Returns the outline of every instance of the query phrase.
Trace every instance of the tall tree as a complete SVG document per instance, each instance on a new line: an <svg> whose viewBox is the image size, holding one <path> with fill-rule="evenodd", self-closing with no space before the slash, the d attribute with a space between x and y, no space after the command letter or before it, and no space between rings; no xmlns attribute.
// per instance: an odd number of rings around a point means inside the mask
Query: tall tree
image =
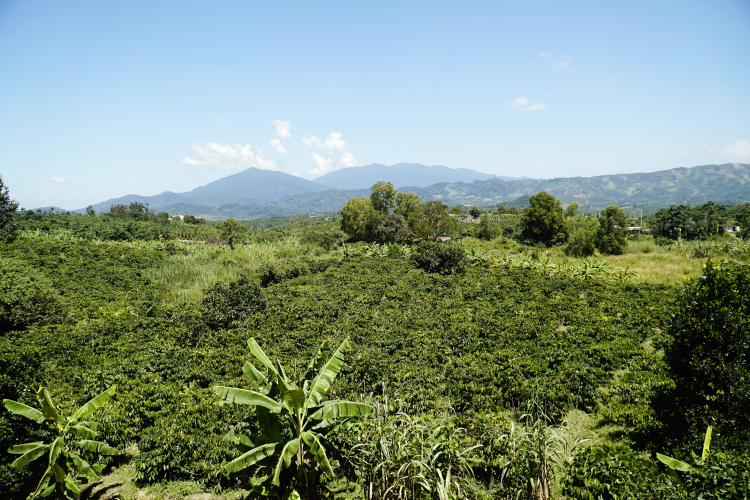
<svg viewBox="0 0 750 500"><path fill-rule="evenodd" d="M611 255L620 255L624 253L627 247L627 216L625 212L616 205L610 205L602 211L599 221L599 228L597 232L596 243L597 248L602 254Z"/></svg>
<svg viewBox="0 0 750 500"><path fill-rule="evenodd" d="M386 215L394 205L394 200L396 196L396 191L391 182L379 181L371 186L370 202L375 210Z"/></svg>
<svg viewBox="0 0 750 500"><path fill-rule="evenodd" d="M523 228L522 233L522 238L535 243L541 243L548 246L557 243L561 243L565 241L566 237L566 226L561 203L553 196L543 191L529 197L530 206L525 209L522 215L521 222Z"/></svg>
<svg viewBox="0 0 750 500"><path fill-rule="evenodd" d="M380 224L384 216L381 212L376 211L369 199L363 197L361 198L353 198L347 201L346 205L341 209L341 229L356 240L369 241L375 239L375 230Z"/></svg>
<svg viewBox="0 0 750 500"><path fill-rule="evenodd" d="M0 178L0 240L9 241L14 240L18 225L14 220L14 215L18 207L18 203L10 199L8 188L4 185L1 175Z"/></svg>
<svg viewBox="0 0 750 500"><path fill-rule="evenodd" d="M478 207L474 206L469 210L469 212L470 216L475 219L480 217L481 215L481 211Z"/></svg>
<svg viewBox="0 0 750 500"><path fill-rule="evenodd" d="M420 203L420 196L412 192L407 193L403 192L398 192L395 197L395 202L394 213L401 215L404 219L408 220L410 215Z"/></svg>
<svg viewBox="0 0 750 500"><path fill-rule="evenodd" d="M446 207L439 201L433 200L419 205L410 217L409 222L413 232L419 237L428 238L434 238L447 235L451 233L455 227L455 223L453 219L447 211Z"/></svg>
<svg viewBox="0 0 750 500"><path fill-rule="evenodd" d="M577 202L573 202L568 205L568 206L565 211L565 216L568 218L572 218L577 216L578 215L578 211L579 205Z"/></svg>
<svg viewBox="0 0 750 500"><path fill-rule="evenodd" d="M222 239L226 240L230 246L230 249L234 250L235 243L247 235L249 231L247 227L242 225L232 218L230 218L217 225L217 227Z"/></svg>

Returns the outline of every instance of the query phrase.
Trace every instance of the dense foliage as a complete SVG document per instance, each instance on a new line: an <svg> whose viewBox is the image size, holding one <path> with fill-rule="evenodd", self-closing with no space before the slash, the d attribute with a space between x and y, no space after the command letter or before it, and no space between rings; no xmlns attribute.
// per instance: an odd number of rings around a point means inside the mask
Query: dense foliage
<svg viewBox="0 0 750 500"><path fill-rule="evenodd" d="M714 442L723 449L746 450L750 442L750 322L750 266L731 263L715 264L708 263L700 277L688 286L678 299L665 331L673 338L664 355L676 387L662 410L662 418L677 443L693 445L701 440L707 426L714 426Z"/></svg>
<svg viewBox="0 0 750 500"><path fill-rule="evenodd" d="M676 205L660 209L649 219L650 227L654 236L675 239L680 238L689 240L696 239L705 239L711 236L722 235L725 231L724 227L736 218L738 214L730 205L717 205L711 201L701 205L693 207L686 205ZM741 219L744 214L744 210L738 213Z"/></svg>
<svg viewBox="0 0 750 500"><path fill-rule="evenodd" d="M624 253L627 247L627 217L624 211L615 205L611 205L603 209L599 218L599 226L596 238L596 245L598 250L605 255L620 255Z"/></svg>
<svg viewBox="0 0 750 500"><path fill-rule="evenodd" d="M14 219L14 215L18 207L18 203L11 199L7 188L3 182L2 177L0 177L0 241L8 241L14 239L17 228L17 223Z"/></svg>
<svg viewBox="0 0 750 500"><path fill-rule="evenodd" d="M566 234L565 221L561 204L555 197L545 192L540 192L530 197L530 206L525 209L521 217L522 233L523 238L533 243L538 243L549 246L550 245L563 243L566 238Z"/></svg>
<svg viewBox="0 0 750 500"><path fill-rule="evenodd" d="M675 288L636 280L631 272L597 260L568 261L559 250L525 246L507 237L519 233L520 215L480 224L461 223L456 232L477 236L490 227L493 239L399 244L346 243L337 223L313 223L306 217L271 230L248 231L231 251L227 245L193 245L177 241L112 241L81 237L79 219L106 230L128 220L170 230L184 226L119 215L36 214L18 217L36 225L0 248L0 301L7 321L0 335L0 397L33 406L39 385L48 385L67 414L115 384L118 392L99 412L101 440L113 448L133 452L119 459L132 464L138 485L188 479L215 488L256 485L266 479L255 466L246 469L251 478L228 476L226 465L241 457L240 436L262 437L260 413L220 402L215 387L259 390L263 384L248 380L242 370L250 338L284 368L288 381L300 381L322 341L338 346L349 336L352 349L342 356L342 369L329 389L331 399L371 403L377 410L374 416L332 427L322 442L333 473L353 483L348 495L396 498L394 491L410 491L410 497L553 498L561 489L574 498L625 498L632 488L641 498L678 496L680 490L636 450L647 449L685 458L710 421L716 425L719 450L706 459L713 465L683 479L687 489L718 497L721 491L741 491L747 468L743 450L748 413L741 360L749 292L747 266L712 266L678 298ZM27 441L51 442L49 431L8 412L0 417L0 450ZM45 468L10 469L11 457L0 454L0 490L22 499L39 483ZM569 424L569 414L584 414L604 428L601 448L589 447ZM381 219L396 215L406 220L420 210L418 200L396 192ZM623 436L632 448L611 444L612 436ZM218 232L213 225L195 225L190 230ZM319 477L330 491L345 486ZM556 252L561 260L551 261L541 253Z"/></svg>

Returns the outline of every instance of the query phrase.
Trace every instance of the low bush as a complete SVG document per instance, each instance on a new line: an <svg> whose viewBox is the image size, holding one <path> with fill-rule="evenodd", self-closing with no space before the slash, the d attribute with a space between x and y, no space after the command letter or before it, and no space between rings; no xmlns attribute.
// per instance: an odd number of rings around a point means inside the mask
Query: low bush
<svg viewBox="0 0 750 500"><path fill-rule="evenodd" d="M204 297L202 303L206 318L206 323L212 328L228 328L233 322L240 321L252 314L263 311L266 305L266 299L258 283L246 277L241 277L237 280L227 283L218 282L203 293Z"/></svg>
<svg viewBox="0 0 750 500"><path fill-rule="evenodd" d="M13 330L22 330L31 325L42 325L58 322L64 320L64 307L57 291L53 289L50 281L32 268L15 259L0 258L0 334Z"/></svg>
<svg viewBox="0 0 750 500"><path fill-rule="evenodd" d="M430 241L421 241L409 257L412 265L429 273L437 273L446 275L461 273L465 270L467 263L465 250L455 244Z"/></svg>
<svg viewBox="0 0 750 500"><path fill-rule="evenodd" d="M585 448L575 455L574 459L562 483L562 493L573 499L588 500L643 500L650 499L659 500L669 497L664 494L670 488L666 475L662 474L655 462L635 452L626 445L602 445Z"/></svg>

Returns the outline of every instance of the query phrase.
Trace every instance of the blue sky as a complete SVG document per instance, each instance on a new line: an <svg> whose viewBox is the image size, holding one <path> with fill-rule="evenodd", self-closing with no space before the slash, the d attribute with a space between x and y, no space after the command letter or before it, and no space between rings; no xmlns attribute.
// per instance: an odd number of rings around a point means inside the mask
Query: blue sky
<svg viewBox="0 0 750 500"><path fill-rule="evenodd" d="M373 163L413 162L469 168L500 175L550 178L652 171L714 163L750 162L750 4L749 0L586 2L188 2L0 1L0 172L13 197L27 208L52 205L72 209L130 193L152 195L167 190L183 192L251 166L279 170L311 179L336 168Z"/></svg>

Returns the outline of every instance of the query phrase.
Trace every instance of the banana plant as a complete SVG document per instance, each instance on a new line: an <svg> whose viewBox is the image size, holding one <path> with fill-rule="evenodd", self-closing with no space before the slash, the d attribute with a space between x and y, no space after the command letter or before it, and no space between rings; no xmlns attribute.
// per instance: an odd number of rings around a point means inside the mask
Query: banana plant
<svg viewBox="0 0 750 500"><path fill-rule="evenodd" d="M703 461L707 458L710 452L710 448L712 432L712 427L708 425L704 441L702 453L700 458L691 450L692 465L677 459L658 453L656 455L658 460L665 464L669 468L669 472L679 485L685 486L676 471L687 472L694 472L703 465Z"/></svg>
<svg viewBox="0 0 750 500"><path fill-rule="evenodd" d="M56 491L59 499L71 498L70 494L79 495L83 478L93 481L99 481L99 474L105 465L91 465L80 455L92 454L113 455L118 451L102 442L94 440L98 435L96 422L85 420L88 416L108 402L117 389L115 385L89 401L77 410L72 416L64 417L60 415L48 390L41 386L36 394L42 411L12 400L4 399L3 404L12 413L26 417L40 424L47 423L52 429L56 437L51 443L35 442L17 445L8 449L8 453L21 455L10 466L19 469L36 460L46 456L48 466L31 498L46 497Z"/></svg>
<svg viewBox="0 0 750 500"><path fill-rule="evenodd" d="M243 373L252 384L261 386L259 391L215 385L214 390L224 401L255 406L255 413L250 417L261 431L251 438L231 432L226 436L242 454L224 466L224 470L231 474L241 474L257 464L267 475L255 492L261 495L289 499L316 499L321 489L319 478L324 473L329 479L335 476L329 460L330 449L326 449L326 430L339 419L369 415L373 409L370 405L338 400L324 402L324 397L343 366L345 352L351 348L348 337L328 358L331 349L327 341L323 342L300 379L295 382L289 378L281 364L270 360L254 339L248 341L249 350L265 374L248 361L243 367Z"/></svg>

